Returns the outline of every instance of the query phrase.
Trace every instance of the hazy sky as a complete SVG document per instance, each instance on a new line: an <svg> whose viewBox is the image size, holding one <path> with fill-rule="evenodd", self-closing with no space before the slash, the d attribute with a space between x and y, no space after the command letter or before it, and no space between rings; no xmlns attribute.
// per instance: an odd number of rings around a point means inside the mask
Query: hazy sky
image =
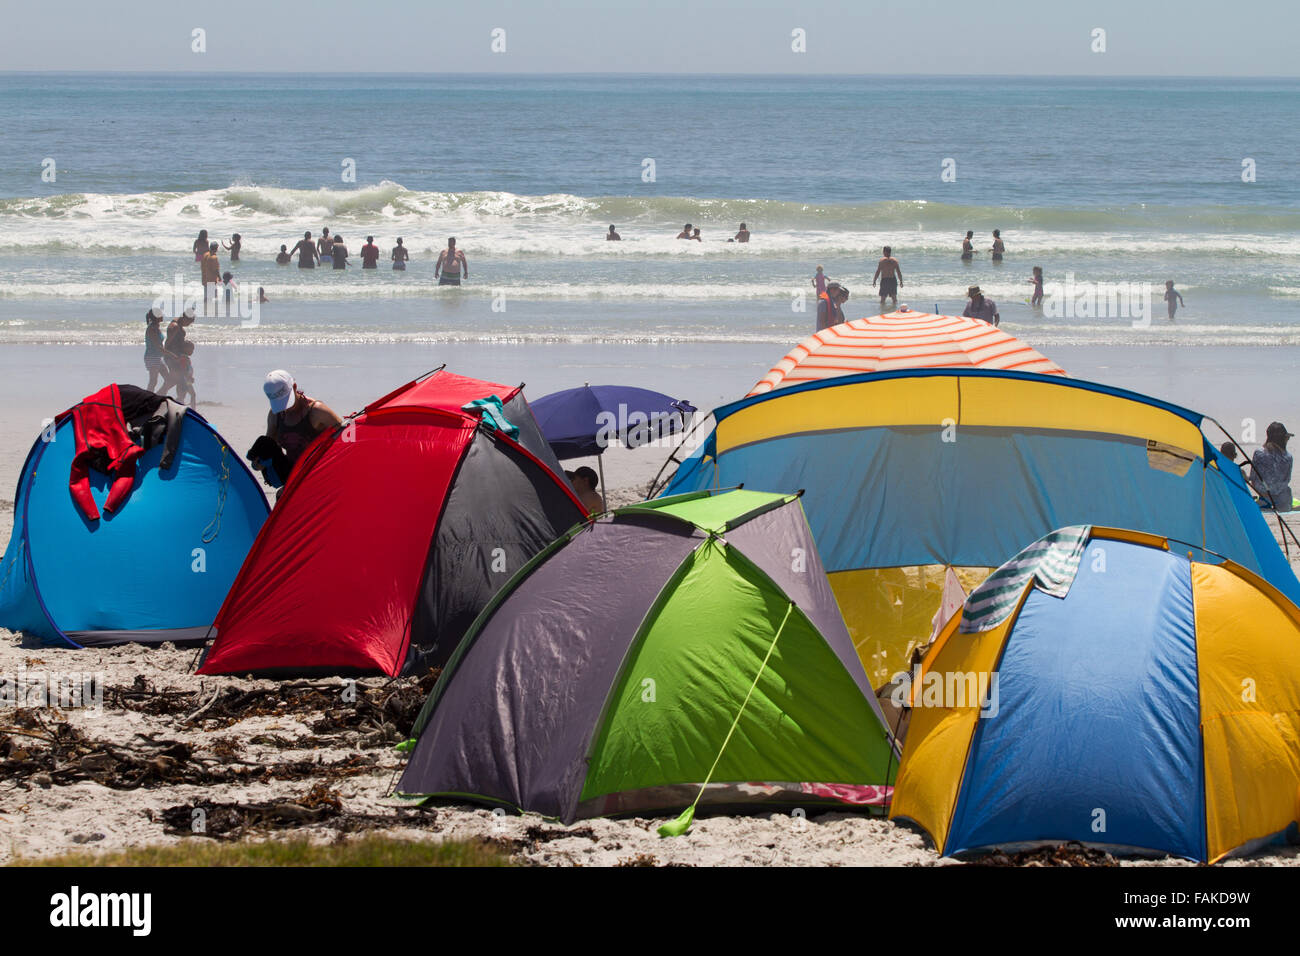
<svg viewBox="0 0 1300 956"><path fill-rule="evenodd" d="M206 4L181 4L171 0L133 0L120 6L97 0L69 0L56 4L4 1L0 48L0 70L458 72L844 73L1295 76L1300 70L1293 48L1300 28L1300 5L1293 0L1252 0L1242 5L1196 0L1097 0L1065 3L1059 0L809 0L799 3L764 0L565 0L437 2L426 0L227 0ZM206 29L206 53L191 52L192 29ZM791 52L791 30L806 30L807 52ZM1106 53L1091 52L1093 28L1106 29ZM505 29L506 53L490 51L492 29Z"/></svg>

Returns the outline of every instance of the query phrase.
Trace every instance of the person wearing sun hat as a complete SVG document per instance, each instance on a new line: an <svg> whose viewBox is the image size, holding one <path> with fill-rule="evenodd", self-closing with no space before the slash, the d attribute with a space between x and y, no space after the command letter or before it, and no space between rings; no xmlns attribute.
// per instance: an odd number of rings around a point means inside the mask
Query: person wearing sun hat
<svg viewBox="0 0 1300 956"><path fill-rule="evenodd" d="M263 387L270 406L265 439L284 454L284 466L280 479L287 480L290 472L304 452L319 435L342 424L341 418L323 402L309 397L299 387L289 372L278 369L267 374ZM258 445L248 454L254 461L255 468L269 456L258 453ZM265 444L260 438L259 443L265 449Z"/></svg>
<svg viewBox="0 0 1300 956"><path fill-rule="evenodd" d="M1000 322L1000 317L995 303L983 295L982 291L978 285L974 285L968 288L968 302L962 314L965 317L975 318L989 323L997 327Z"/></svg>
<svg viewBox="0 0 1300 956"><path fill-rule="evenodd" d="M1293 456L1286 448L1289 438L1294 436L1281 422L1271 422L1266 431L1266 443L1252 455L1250 483L1258 494L1261 507L1285 512L1293 510L1293 493L1291 484L1293 465Z"/></svg>

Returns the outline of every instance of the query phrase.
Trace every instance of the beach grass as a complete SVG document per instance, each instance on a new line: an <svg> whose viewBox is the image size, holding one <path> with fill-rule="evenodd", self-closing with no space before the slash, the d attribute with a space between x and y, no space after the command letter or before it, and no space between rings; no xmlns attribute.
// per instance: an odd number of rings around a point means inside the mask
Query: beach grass
<svg viewBox="0 0 1300 956"><path fill-rule="evenodd" d="M14 860L9 866L74 867L266 866L271 867L340 866L357 867L500 867L512 865L506 855L481 841L419 842L375 835L328 844L313 843L303 839L252 841L229 843L193 840L173 845L140 847L105 853L78 851L48 858Z"/></svg>

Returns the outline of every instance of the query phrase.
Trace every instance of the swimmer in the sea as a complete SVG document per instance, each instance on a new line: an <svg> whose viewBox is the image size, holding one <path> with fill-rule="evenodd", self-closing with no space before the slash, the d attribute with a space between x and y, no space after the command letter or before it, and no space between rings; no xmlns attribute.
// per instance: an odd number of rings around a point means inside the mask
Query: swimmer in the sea
<svg viewBox="0 0 1300 956"><path fill-rule="evenodd" d="M973 245L972 240L974 234L972 230L968 230L962 244L962 248L961 259L965 261L969 261L973 259Z"/></svg>
<svg viewBox="0 0 1300 956"><path fill-rule="evenodd" d="M992 232L994 241L991 250L991 258L993 262L1002 262L1005 249L1003 241L1000 236L1000 230L995 228Z"/></svg>
<svg viewBox="0 0 1300 956"><path fill-rule="evenodd" d="M367 241L361 248L360 253L363 269L376 269L378 260L380 253L379 247L375 245L373 236L367 236Z"/></svg>
<svg viewBox="0 0 1300 956"><path fill-rule="evenodd" d="M304 238L297 243L290 252L290 256L297 253L299 257L298 264L300 269L311 269L316 267L320 260L316 245L313 241L311 231L304 232Z"/></svg>
<svg viewBox="0 0 1300 956"><path fill-rule="evenodd" d="M392 267L393 271L404 271L406 268L406 264L409 259L409 253L406 247L404 246L402 237L398 237L391 253Z"/></svg>
<svg viewBox="0 0 1300 956"><path fill-rule="evenodd" d="M468 270L467 261L463 252L457 249L455 237L449 237L447 248L440 253L435 266L435 277L440 285L460 285L462 278L468 278Z"/></svg>
<svg viewBox="0 0 1300 956"><path fill-rule="evenodd" d="M286 265L290 263L292 259L291 255L287 252L287 245L283 244L280 247L280 251L275 260L277 265Z"/></svg>
<svg viewBox="0 0 1300 956"><path fill-rule="evenodd" d="M747 243L750 238L750 233L745 223L741 222L737 233L734 238L734 242Z"/></svg>
<svg viewBox="0 0 1300 956"><path fill-rule="evenodd" d="M621 237L616 230L615 225L611 223L606 238L607 241L621 241Z"/></svg>
<svg viewBox="0 0 1300 956"><path fill-rule="evenodd" d="M230 259L231 263L240 261L240 252L242 244L241 236L238 232L232 235L229 245L223 241L223 247L230 252Z"/></svg>
<svg viewBox="0 0 1300 956"><path fill-rule="evenodd" d="M691 223L686 223L683 228L682 232L677 235L676 239L690 239L692 226Z"/></svg>
<svg viewBox="0 0 1300 956"><path fill-rule="evenodd" d="M209 245L208 235L208 231L205 229L200 231L193 245L194 258L196 263L202 261L203 256L207 253Z"/></svg>
<svg viewBox="0 0 1300 956"><path fill-rule="evenodd" d="M331 255L333 262L333 268L337 270L346 268L349 253L341 235L336 234L331 244Z"/></svg>

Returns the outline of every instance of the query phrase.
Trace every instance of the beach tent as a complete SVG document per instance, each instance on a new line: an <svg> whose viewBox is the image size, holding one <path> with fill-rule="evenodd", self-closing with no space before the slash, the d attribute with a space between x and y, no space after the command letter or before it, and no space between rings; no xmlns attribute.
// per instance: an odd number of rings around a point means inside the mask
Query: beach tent
<svg viewBox="0 0 1300 956"><path fill-rule="evenodd" d="M715 409L715 429L676 472L665 493L738 486L759 490L804 490L803 506L847 624L875 687L908 666L911 649L928 638L948 566L956 569L966 591L1021 548L1059 526L1096 523L1154 533L1224 555L1264 577L1291 599L1300 601L1300 585L1251 497L1240 472L1201 434L1202 415L1147 396L1062 376L987 370L925 369L846 376L785 387Z"/></svg>
<svg viewBox="0 0 1300 956"><path fill-rule="evenodd" d="M539 813L565 820L611 814L675 812L697 800L710 805L884 805L897 756L820 566L797 497L734 490L723 494L696 493L624 507L568 532L522 569L477 619L441 676L415 726L419 738L398 788L401 793L465 798Z"/></svg>
<svg viewBox="0 0 1300 956"><path fill-rule="evenodd" d="M536 424L520 387L510 388L438 370L375 401L343 425L318 437L300 459L219 613L200 673L277 675L421 673L446 661L466 628L496 590L531 557L585 515Z"/></svg>
<svg viewBox="0 0 1300 956"><path fill-rule="evenodd" d="M85 483L75 480L74 460L79 458L75 411L101 411L125 428L116 386L109 386L55 418L36 440L22 468L15 495L13 529L0 571L0 626L33 635L46 642L74 647L132 642L202 641L269 509L257 481L223 438L197 412L177 405L169 428L179 428L179 440L168 468L160 467L167 445L158 443L141 454L132 449L134 473L111 477L93 466L82 473ZM94 503L89 515L77 501L79 483Z"/></svg>
<svg viewBox="0 0 1300 956"><path fill-rule="evenodd" d="M1037 844L1076 841L1121 850L1154 852L1210 862L1295 832L1300 806L1300 610L1273 586L1236 563L1191 553L1170 539L1125 531L1087 527L1060 530L1017 556L978 589L932 647L910 689L911 723L890 815L923 825L943 855L994 847L1017 849Z"/></svg>
<svg viewBox="0 0 1300 956"><path fill-rule="evenodd" d="M748 394L755 395L801 383L852 374L919 368L979 368L1065 375L1058 365L1012 335L980 319L912 312L905 307L891 313L851 320L817 332L794 347Z"/></svg>

